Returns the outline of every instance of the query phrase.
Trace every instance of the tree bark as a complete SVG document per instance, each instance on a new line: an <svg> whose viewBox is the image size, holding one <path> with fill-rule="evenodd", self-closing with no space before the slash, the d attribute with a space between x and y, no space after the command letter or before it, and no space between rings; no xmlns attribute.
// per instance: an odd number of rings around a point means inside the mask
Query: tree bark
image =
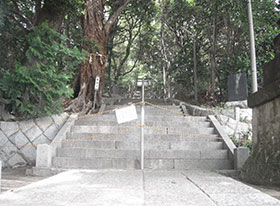
<svg viewBox="0 0 280 206"><path fill-rule="evenodd" d="M84 45L84 49L88 51L89 56L86 60L81 67L80 72L80 76L78 97L73 100L71 104L66 110L76 112L92 113L96 111L94 111L95 105L93 105L94 100L94 96L95 90L94 91L95 80L98 75L100 78L100 84L96 97L96 105L97 107L101 105L102 97L102 92L104 85L106 63L107 45L108 38L111 30L116 21L120 14L127 5L130 0L119 1L120 5L110 16L105 24L105 17L104 13L105 7L105 0L86 0L86 13L84 17L84 26L83 24L85 38L89 41L94 43L95 46Z"/></svg>
<svg viewBox="0 0 280 206"><path fill-rule="evenodd" d="M62 9L56 8L56 2L50 1L44 1L44 4L42 8L41 7L41 1L36 1L36 7L35 22L35 26L37 26L47 21L50 28L51 28L57 32L60 30L64 19L65 13L66 15L66 10ZM63 8L61 5L60 8Z"/></svg>
<svg viewBox="0 0 280 206"><path fill-rule="evenodd" d="M194 74L194 89L195 97L195 101L198 102L198 86L197 71L197 58L196 54L197 56L196 51L196 40L194 36L193 39L193 56L194 70L193 68Z"/></svg>
<svg viewBox="0 0 280 206"><path fill-rule="evenodd" d="M162 2L162 9L161 26L161 33L160 31L161 37L161 53L163 61L162 62L162 70L163 86L163 90L164 98L168 97L167 96L167 81L166 79L167 75L167 71L170 67L170 62L168 59L167 53L166 50L166 41L165 43L166 38L165 33L165 29L164 27L167 16L167 8L170 2L171 1L168 1L164 2L166 3Z"/></svg>
<svg viewBox="0 0 280 206"><path fill-rule="evenodd" d="M217 19L215 16L213 19L213 28L211 40L210 58L211 77L211 81L210 92L211 96L214 97L215 93L216 83L216 76L217 64L216 60L217 42Z"/></svg>

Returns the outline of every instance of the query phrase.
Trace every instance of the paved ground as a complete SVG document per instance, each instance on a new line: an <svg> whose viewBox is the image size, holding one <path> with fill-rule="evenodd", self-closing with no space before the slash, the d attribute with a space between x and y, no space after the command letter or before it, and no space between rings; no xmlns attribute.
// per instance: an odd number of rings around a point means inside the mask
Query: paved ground
<svg viewBox="0 0 280 206"><path fill-rule="evenodd" d="M165 206L169 205L180 206L280 206L280 201L258 190L232 179L212 172L207 171L143 171L133 170L129 171L117 170L100 170L96 171L90 170L71 170L11 191L4 192L0 196L0 206L63 206L118 206Z"/></svg>

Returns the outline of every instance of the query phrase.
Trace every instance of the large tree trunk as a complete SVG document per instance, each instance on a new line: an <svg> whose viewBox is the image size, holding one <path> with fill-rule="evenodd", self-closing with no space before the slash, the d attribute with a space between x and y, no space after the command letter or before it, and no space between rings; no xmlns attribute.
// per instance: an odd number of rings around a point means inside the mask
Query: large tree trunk
<svg viewBox="0 0 280 206"><path fill-rule="evenodd" d="M217 44L217 20L215 16L213 19L213 29L211 41L210 57L210 61L211 75L211 80L210 93L213 98L215 94L216 84L216 80L217 64L216 60Z"/></svg>
<svg viewBox="0 0 280 206"><path fill-rule="evenodd" d="M196 40L194 36L193 39L193 60L194 66L193 70L194 74L194 89L195 97L195 101L198 102L198 85L197 70L197 56L196 52L197 54L196 49Z"/></svg>
<svg viewBox="0 0 280 206"><path fill-rule="evenodd" d="M162 72L163 86L163 90L164 100L167 96L167 71L170 67L170 62L168 58L166 44L165 26L165 24L167 17L167 9L170 3L170 1L169 0L165 2L162 2L161 6L162 8L161 26L161 33L160 31L161 39L161 55L163 60L162 63Z"/></svg>
<svg viewBox="0 0 280 206"><path fill-rule="evenodd" d="M94 91L95 80L98 75L100 78L100 85L97 93L95 102L97 107L100 106L102 99L102 92L104 85L106 63L107 45L108 37L110 33L112 27L116 21L122 10L126 7L130 0L121 0L117 2L119 6L112 14L109 18L105 24L104 21L105 17L104 14L105 4L106 0L86 0L86 13L84 19L84 32L85 38L95 44L95 46L84 45L84 48L89 52L89 56L82 66L81 65L79 87L73 87L79 88L78 97L72 101L71 105L67 109L68 111L90 113L94 112L95 104L94 106L95 89Z"/></svg>
<svg viewBox="0 0 280 206"><path fill-rule="evenodd" d="M36 26L38 26L47 21L50 28L51 28L57 32L59 32L61 28L66 12L66 11L63 6L63 0L58 0L57 2L53 1L44 1L44 4L42 8L41 7L41 1L37 0L36 3L35 25ZM60 5L61 6L57 8L56 5L58 2ZM65 0L64 4L66 5L67 3Z"/></svg>

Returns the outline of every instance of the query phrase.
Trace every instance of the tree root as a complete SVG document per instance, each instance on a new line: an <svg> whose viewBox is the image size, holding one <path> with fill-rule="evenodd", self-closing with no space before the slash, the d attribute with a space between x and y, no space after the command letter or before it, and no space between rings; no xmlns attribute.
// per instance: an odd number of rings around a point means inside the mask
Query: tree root
<svg viewBox="0 0 280 206"><path fill-rule="evenodd" d="M99 107L97 104L94 109L94 102L92 101L86 101L82 98L80 97L74 98L76 99L71 100L69 106L63 111L67 112L80 113L86 114L90 114L97 113L99 109Z"/></svg>

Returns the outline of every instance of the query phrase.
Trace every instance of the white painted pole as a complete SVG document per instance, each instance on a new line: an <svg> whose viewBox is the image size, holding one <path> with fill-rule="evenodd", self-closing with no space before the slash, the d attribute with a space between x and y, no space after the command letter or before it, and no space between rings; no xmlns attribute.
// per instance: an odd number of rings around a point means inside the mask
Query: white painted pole
<svg viewBox="0 0 280 206"><path fill-rule="evenodd" d="M141 170L144 170L144 105L145 107L144 100L145 102L144 93L144 77L142 80L142 98L141 115L141 128L140 133L141 137L140 142L140 152L141 154L140 153L141 159Z"/></svg>
<svg viewBox="0 0 280 206"><path fill-rule="evenodd" d="M249 23L250 41L250 45L251 61L252 79L252 93L254 93L258 91L257 75L256 60L255 42L254 32L253 21L252 9L251 0L248 0L248 17Z"/></svg>

